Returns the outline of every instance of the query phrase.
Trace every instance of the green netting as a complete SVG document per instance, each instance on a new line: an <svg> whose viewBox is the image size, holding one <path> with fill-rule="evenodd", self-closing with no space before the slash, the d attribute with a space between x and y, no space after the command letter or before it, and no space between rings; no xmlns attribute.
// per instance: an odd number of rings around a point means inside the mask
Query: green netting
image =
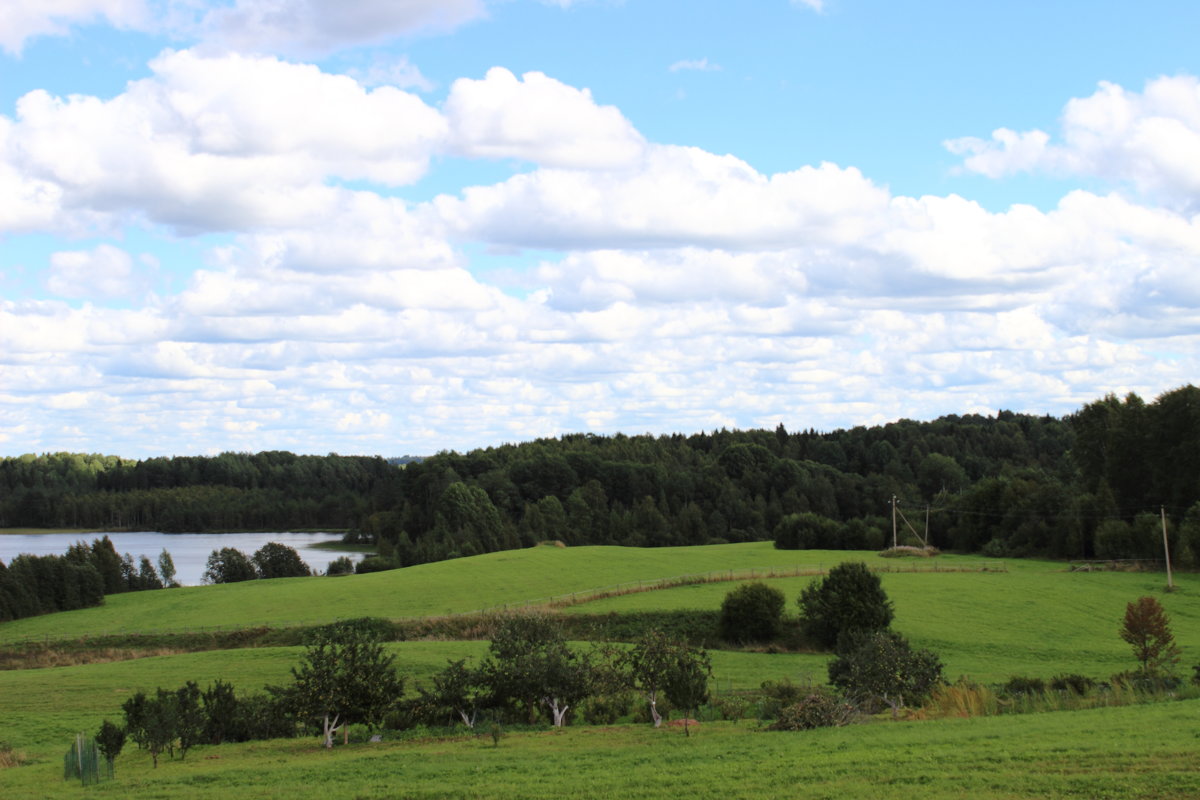
<svg viewBox="0 0 1200 800"><path fill-rule="evenodd" d="M112 765L102 757L94 739L80 732L76 735L74 743L64 756L64 780L80 780L83 785L92 785L112 778Z"/></svg>

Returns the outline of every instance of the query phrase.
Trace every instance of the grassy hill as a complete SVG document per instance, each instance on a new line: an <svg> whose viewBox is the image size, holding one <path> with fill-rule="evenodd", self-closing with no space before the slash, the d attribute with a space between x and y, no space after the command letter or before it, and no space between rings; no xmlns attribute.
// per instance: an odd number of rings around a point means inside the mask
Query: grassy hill
<svg viewBox="0 0 1200 800"><path fill-rule="evenodd" d="M130 747L118 763L118 782L88 790L99 795L130 797L296 796L425 797L661 797L684 785L693 796L864 796L894 795L1027 797L1052 795L1176 797L1200 795L1200 767L1194 759L1196 700L1139 707L973 720L878 724L798 734L760 733L752 723L706 723L697 738L626 726L512 734L499 745L469 736L355 746L325 753L306 740L201 748L184 763L170 761L154 772L146 755ZM26 619L0 626L0 643L123 632L309 624L365 615L405 618L469 611L613 586L701 573L772 567L826 568L852 558L886 569L911 566L868 553L775 550L767 543L662 549L545 547L500 553L363 576L265 581L112 596L99 608ZM1186 666L1200 660L1200 578L1182 575L1177 593L1164 594L1162 575L1137 573L1073 573L1054 562L1008 561L1004 572L953 572L979 562L945 555L934 562L943 571L885 573L883 583L897 610L895 628L942 655L950 678L964 673L985 681L1073 672L1100 678L1133 666L1128 647L1116 635L1126 602L1148 593L1160 598L1170 613ZM25 754L29 766L0 770L0 797L74 796L80 790L60 782L61 756L75 730L94 731L103 718L120 719L119 703L135 691L220 678L248 691L286 680L301 651L287 646L192 653L68 667L0 672L0 707L6 711L6 740ZM713 651L716 686L722 691L754 687L766 679L823 677L826 655ZM715 609L735 583L721 582L629 593L568 606L563 613L619 613L648 610ZM485 642L417 641L389 644L410 683L424 681L450 658L480 656ZM768 580L785 591L794 614L794 600L811 576Z"/></svg>
<svg viewBox="0 0 1200 800"><path fill-rule="evenodd" d="M103 606L0 624L0 644L38 638L164 631L311 624L362 616L409 618L451 614L524 603L544 598L640 581L650 582L682 575L772 567L826 568L848 559L861 559L884 568L896 567L898 562L867 553L840 551L780 551L768 542L671 548L586 547L566 548L546 546L413 566L402 570L335 578L290 578L107 596ZM979 563L978 559L943 556L942 565Z"/></svg>

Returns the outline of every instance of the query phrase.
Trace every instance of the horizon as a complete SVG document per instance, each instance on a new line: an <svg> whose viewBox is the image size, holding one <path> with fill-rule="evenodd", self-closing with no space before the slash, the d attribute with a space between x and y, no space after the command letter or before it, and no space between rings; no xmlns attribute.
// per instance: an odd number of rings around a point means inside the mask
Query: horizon
<svg viewBox="0 0 1200 800"><path fill-rule="evenodd" d="M652 432L631 433L618 430L604 433L593 431L566 431L550 436L519 440L509 440L488 444L477 444L464 449L448 448L417 454L388 455L382 452L309 452L282 450L297 456L327 456L381 458L387 461L423 460L448 452L467 454L475 451L509 447L517 447L543 439L561 439L573 436L618 437L635 438L645 436L655 438L679 436L689 437L718 434L722 432L739 433L754 431L774 432L773 426L750 428L715 428L711 430ZM1042 418L1047 416L1064 421L1079 409L1059 415L1035 412L1020 412L1007 409L999 409L991 413L958 414L950 412L928 419L919 419L904 417L870 425L853 424L829 429L808 428L792 430L783 425L789 435L807 434L832 435L859 427L874 428L905 422L928 424L950 417L979 416L988 419L997 419L1003 414ZM153 458L213 457L224 454L251 455L281 449L226 450L214 453L162 453L138 456L126 456L120 453L68 451L47 451L0 455L0 458L19 458L26 455L39 456L63 453L119 458L126 461L141 461ZM1093 398L1098 401L1105 398Z"/></svg>

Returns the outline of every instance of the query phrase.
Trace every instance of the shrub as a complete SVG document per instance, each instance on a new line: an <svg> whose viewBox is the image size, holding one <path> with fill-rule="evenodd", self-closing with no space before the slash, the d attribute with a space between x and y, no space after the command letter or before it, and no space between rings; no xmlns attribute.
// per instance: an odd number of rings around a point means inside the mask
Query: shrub
<svg viewBox="0 0 1200 800"><path fill-rule="evenodd" d="M1068 691L1081 696L1089 693L1096 687L1096 681L1091 678L1077 674L1062 674L1052 678L1049 684L1050 689L1061 692Z"/></svg>
<svg viewBox="0 0 1200 800"><path fill-rule="evenodd" d="M920 705L942 679L942 665L939 658L929 650L914 650L901 635L887 631L845 633L839 638L838 655L828 666L829 682L839 688L847 698L871 714L885 706L891 708L894 715L900 707Z"/></svg>
<svg viewBox="0 0 1200 800"><path fill-rule="evenodd" d="M355 574L364 574L397 569L402 566L400 562L396 560L377 556L368 556L355 565Z"/></svg>
<svg viewBox="0 0 1200 800"><path fill-rule="evenodd" d="M823 727L840 727L850 723L854 715L853 707L824 691L811 691L797 702L782 709L777 719L769 728L770 730L785 731L808 730Z"/></svg>
<svg viewBox="0 0 1200 800"><path fill-rule="evenodd" d="M737 722L744 718L747 714L751 705L748 698L740 695L728 695L710 698L710 705L719 718L723 720Z"/></svg>
<svg viewBox="0 0 1200 800"><path fill-rule="evenodd" d="M1160 674L1149 674L1139 670L1135 670L1115 674L1111 676L1109 681L1114 690L1130 690L1151 694L1175 691L1182 685L1182 680L1175 676Z"/></svg>
<svg viewBox="0 0 1200 800"><path fill-rule="evenodd" d="M340 556L329 563L326 572L326 576L331 576L353 574L355 570L354 563L350 557L346 556Z"/></svg>
<svg viewBox="0 0 1200 800"><path fill-rule="evenodd" d="M587 698L580 705L580 710L582 717L586 723L594 725L610 725L629 714L633 707L636 698L632 692L626 692L596 695Z"/></svg>
<svg viewBox="0 0 1200 800"><path fill-rule="evenodd" d="M1007 682L1003 684L1001 688L1004 693L1009 696L1013 696L1043 694L1046 689L1046 682L1040 678L1013 676Z"/></svg>
<svg viewBox="0 0 1200 800"><path fill-rule="evenodd" d="M1010 551L1006 542L1000 538L993 538L986 543L980 550L980 554L988 558L1004 558L1010 556Z"/></svg>
<svg viewBox="0 0 1200 800"><path fill-rule="evenodd" d="M741 584L727 593L722 604L719 627L721 637L730 642L768 642L778 637L782 627L782 615L786 600L783 592L760 582Z"/></svg>
<svg viewBox="0 0 1200 800"><path fill-rule="evenodd" d="M823 580L815 581L803 590L798 600L805 633L814 640L828 647L835 645L842 634L855 631L875 631L887 629L893 617L892 605L882 588L880 578L874 574L861 562L846 562L833 568Z"/></svg>
<svg viewBox="0 0 1200 800"><path fill-rule="evenodd" d="M813 687L809 685L795 685L788 677L778 681L765 681L760 685L763 700L760 710L760 717L766 719L773 719L778 717L783 708L796 704L804 697L813 691Z"/></svg>

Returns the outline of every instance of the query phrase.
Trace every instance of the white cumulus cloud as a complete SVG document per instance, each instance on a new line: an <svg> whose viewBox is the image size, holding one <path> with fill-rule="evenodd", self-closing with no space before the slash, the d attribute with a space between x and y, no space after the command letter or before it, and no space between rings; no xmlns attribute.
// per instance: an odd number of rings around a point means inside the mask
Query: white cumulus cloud
<svg viewBox="0 0 1200 800"><path fill-rule="evenodd" d="M192 51L167 52L151 63L155 76L131 83L125 92L109 101L87 96L55 97L39 89L19 99L15 121L0 118L0 138L6 163L0 167L0 183L9 170L19 176L17 189L59 209L36 212L47 219L63 208L76 215L134 214L187 231L251 229L320 219L337 199L326 183L329 179L359 180L392 186L414 182L426 172L430 155L440 147L447 133L442 116L414 95L387 86L368 91L350 77L323 73L314 66L291 64L274 59L233 55L205 58Z"/></svg>
<svg viewBox="0 0 1200 800"><path fill-rule="evenodd" d="M645 142L631 123L615 107L598 105L588 90L571 87L539 72L528 72L519 79L507 69L496 67L489 70L483 80L461 79L454 82L444 108L452 131L452 143L456 152L471 157L525 160L546 166L608 168L630 164L641 156Z"/></svg>
<svg viewBox="0 0 1200 800"><path fill-rule="evenodd" d="M309 56L323 55L347 47L376 44L421 32L449 31L486 13L482 0L291 0L236 0L233 6L214 9L205 16L201 25L202 34L209 40L245 52L274 53Z"/></svg>
<svg viewBox="0 0 1200 800"><path fill-rule="evenodd" d="M50 272L47 278L47 288L56 295L69 298L112 298L129 297L147 289L147 281L135 271L134 260L126 251L108 244L102 244L89 251L60 251L50 255Z"/></svg>
<svg viewBox="0 0 1200 800"><path fill-rule="evenodd" d="M20 56L27 41L37 36L66 34L72 26L105 21L118 28L137 29L148 25L151 16L144 0L5 0L0 6L0 48L12 55Z"/></svg>
<svg viewBox="0 0 1200 800"><path fill-rule="evenodd" d="M1146 196L1192 212L1200 208L1200 78L1188 75L1158 78L1147 83L1142 92L1132 91L1105 81L1092 96L1069 100L1061 119L1062 143L1053 143L1049 134L1039 130L1017 132L1003 128L994 132L990 140L968 137L949 140L945 144L954 153L965 156L963 168L994 178L1018 172L1041 171L1058 174L1092 176L1132 186Z"/></svg>

